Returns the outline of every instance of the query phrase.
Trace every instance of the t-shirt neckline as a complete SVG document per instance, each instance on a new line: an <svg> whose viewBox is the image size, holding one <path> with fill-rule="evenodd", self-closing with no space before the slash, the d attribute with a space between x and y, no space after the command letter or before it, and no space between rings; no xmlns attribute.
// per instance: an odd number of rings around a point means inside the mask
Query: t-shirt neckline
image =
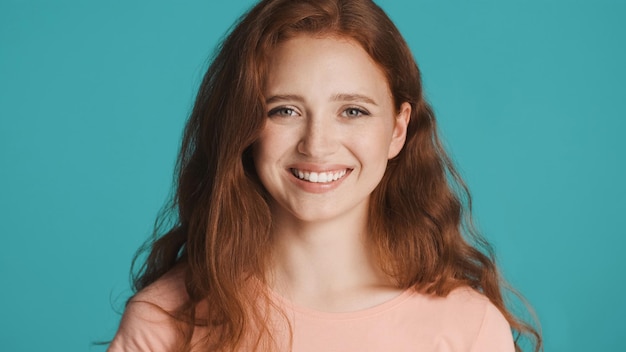
<svg viewBox="0 0 626 352"><path fill-rule="evenodd" d="M417 293L413 287L406 289L399 294L388 300L374 306L353 311L341 312L328 312L302 306L295 303L279 294L269 287L265 286L271 300L280 307L301 316L306 317L325 320L346 320L363 318L379 314L390 310L401 304L410 297Z"/></svg>

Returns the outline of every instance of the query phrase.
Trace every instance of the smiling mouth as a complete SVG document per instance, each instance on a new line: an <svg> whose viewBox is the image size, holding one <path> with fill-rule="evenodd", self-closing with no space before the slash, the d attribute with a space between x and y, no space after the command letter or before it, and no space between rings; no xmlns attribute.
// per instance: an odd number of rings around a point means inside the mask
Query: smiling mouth
<svg viewBox="0 0 626 352"><path fill-rule="evenodd" d="M328 183L336 181L344 177L348 173L349 169L339 170L335 171L321 172L317 172L303 171L293 168L289 169L293 175L299 179L305 181L313 183Z"/></svg>

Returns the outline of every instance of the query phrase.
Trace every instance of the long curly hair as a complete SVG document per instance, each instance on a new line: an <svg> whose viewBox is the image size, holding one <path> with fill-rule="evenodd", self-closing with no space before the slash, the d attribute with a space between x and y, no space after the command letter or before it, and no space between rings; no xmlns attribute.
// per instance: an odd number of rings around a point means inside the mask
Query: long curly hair
<svg viewBox="0 0 626 352"><path fill-rule="evenodd" d="M253 330L271 336L271 331L257 303L259 292L240 289L250 277L263 278L272 242L270 234L271 220L267 194L257 177L253 163L251 149L264 125L266 114L263 91L267 69L268 57L276 47L287 39L300 35L335 36L349 38L360 44L385 73L396 108L407 101L412 108L405 145L399 154L389 162L382 180L371 196L369 219L370 240L380 267L395 280L400 288L413 288L427 294L444 296L456 287L469 286L483 293L502 313L516 334L516 349L520 351L520 337L529 337L536 351L541 350L541 335L533 326L515 317L506 305L503 296L505 284L499 275L490 246L474 229L471 220L471 200L467 189L439 141L434 113L424 98L419 70L410 50L398 30L380 7L370 0L263 0L256 5L239 20L218 48L199 89L193 110L186 126L176 169L176 181L172 200L158 219L154 235L139 251L133 264L134 289L137 293L179 264L184 267L188 301L177 310L168 313L180 320L181 350L192 350L191 338L195 328L201 326L210 327L201 343L213 350L234 350L241 346L245 334ZM198 313L198 305L205 305L202 315Z"/></svg>

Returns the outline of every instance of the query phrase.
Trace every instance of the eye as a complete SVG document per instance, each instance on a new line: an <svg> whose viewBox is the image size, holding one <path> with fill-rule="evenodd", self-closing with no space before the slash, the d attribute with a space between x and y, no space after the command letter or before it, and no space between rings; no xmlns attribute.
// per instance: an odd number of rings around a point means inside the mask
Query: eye
<svg viewBox="0 0 626 352"><path fill-rule="evenodd" d="M369 112L361 108L355 107L350 107L346 109L345 109L343 113L344 116L351 118L353 118L365 116L369 116Z"/></svg>
<svg viewBox="0 0 626 352"><path fill-rule="evenodd" d="M284 117L297 116L298 114L296 110L292 108L288 107L278 107L273 109L272 109L268 112L268 116L271 117Z"/></svg>

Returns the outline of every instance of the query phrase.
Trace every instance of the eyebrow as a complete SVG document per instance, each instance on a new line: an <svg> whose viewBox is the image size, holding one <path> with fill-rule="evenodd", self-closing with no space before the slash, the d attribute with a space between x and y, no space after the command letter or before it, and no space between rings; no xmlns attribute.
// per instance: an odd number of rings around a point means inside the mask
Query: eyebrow
<svg viewBox="0 0 626 352"><path fill-rule="evenodd" d="M365 95L360 94L344 93L339 93L332 95L331 100L334 101L360 102L362 102L377 106L379 105L371 98ZM266 104L276 103L282 101L294 101L302 103L305 102L304 97L299 95L285 94L287 95L275 95L271 96L266 99Z"/></svg>
<svg viewBox="0 0 626 352"><path fill-rule="evenodd" d="M282 101L294 101L302 103L305 101L303 97L298 95L274 95L266 99L266 104L269 104Z"/></svg>
<svg viewBox="0 0 626 352"><path fill-rule="evenodd" d="M333 101L341 101L358 102L362 102L377 106L379 105L371 98L365 95L359 94L335 94L332 98Z"/></svg>

